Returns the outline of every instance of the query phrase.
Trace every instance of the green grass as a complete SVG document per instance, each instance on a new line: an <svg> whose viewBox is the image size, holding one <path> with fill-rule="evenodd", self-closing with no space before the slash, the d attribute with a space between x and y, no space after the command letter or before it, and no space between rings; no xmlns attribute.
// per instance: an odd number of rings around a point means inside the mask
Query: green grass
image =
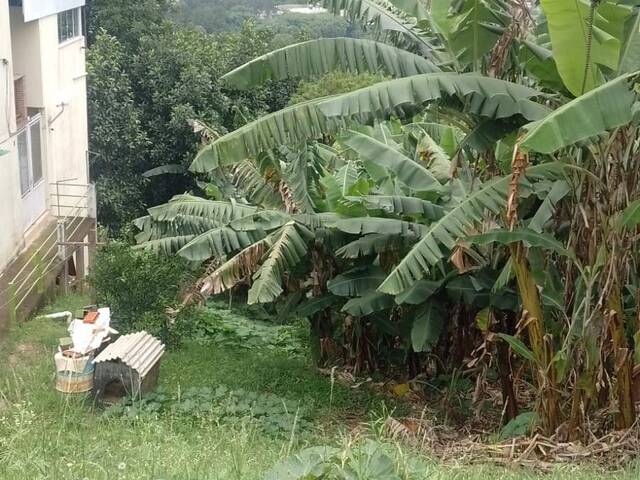
<svg viewBox="0 0 640 480"><path fill-rule="evenodd" d="M165 390L176 391L195 386L215 386L223 384L230 388L274 394L301 403L311 411L312 431L292 438L277 438L264 434L250 421L230 425L211 415L192 420L172 414L154 418L108 418L83 398L59 395L54 389L52 356L57 340L65 332L63 323L37 318L12 331L10 338L0 349L0 479L261 479L266 471L284 456L307 446L324 444L340 446L351 440L346 431L357 421L368 421L371 411L379 408L382 400L370 394L335 385L333 390L329 379L315 372L303 357L290 358L283 352L239 349L234 347L190 343L167 353L163 360L160 381ZM588 480L601 478L601 472L585 466L560 466L552 474L542 475L535 472L486 466L445 465L422 456L425 464L424 478L472 480L489 478L511 480L550 478L566 480ZM61 299L46 311L74 309L87 303L85 298L73 296ZM391 444L388 450L401 461L422 455ZM606 478L632 480L640 477L640 470L630 468L625 472L608 473Z"/></svg>

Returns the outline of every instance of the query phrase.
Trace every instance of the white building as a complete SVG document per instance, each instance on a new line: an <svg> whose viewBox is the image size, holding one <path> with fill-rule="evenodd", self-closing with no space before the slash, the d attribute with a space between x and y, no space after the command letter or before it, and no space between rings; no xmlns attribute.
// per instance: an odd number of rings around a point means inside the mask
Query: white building
<svg viewBox="0 0 640 480"><path fill-rule="evenodd" d="M28 288L38 283L37 290L43 289L39 279L61 268L67 272L69 256L83 269L85 264L84 247L78 246L85 241L88 231L81 220L96 216L92 210L92 190L89 184L84 21L84 0L0 0L0 307L19 302ZM80 227L69 233L74 221ZM0 332L2 328L2 312L0 308ZM6 290L12 290L10 299Z"/></svg>

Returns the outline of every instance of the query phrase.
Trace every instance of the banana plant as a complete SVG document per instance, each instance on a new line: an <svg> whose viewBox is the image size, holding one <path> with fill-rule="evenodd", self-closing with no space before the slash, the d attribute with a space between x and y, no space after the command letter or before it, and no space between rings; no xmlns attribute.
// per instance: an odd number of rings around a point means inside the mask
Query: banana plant
<svg viewBox="0 0 640 480"><path fill-rule="evenodd" d="M224 76L230 88L249 89L264 81L313 79L332 71L385 73L380 82L351 92L309 100L262 117L202 146L190 170L217 185L223 200L182 195L138 220L140 246L176 253L196 262L215 261L198 286L204 296L245 285L249 303L269 303L284 298L298 304L298 313L310 318L320 357L351 356L357 368L377 366L382 351L400 348L414 367L424 353L438 351L454 369L479 346L461 341L482 331L482 346L487 352L496 340L503 381L511 383L509 348L531 364L538 394L536 407L542 430L550 434L567 419L571 435L578 435L584 415L603 405L597 379L609 377L617 404L616 425L622 429L634 423L632 376L635 361L632 352L640 328L628 318L634 307L639 221L637 95L638 10L613 0L542 1L537 5L489 0L426 2L407 0L323 0L324 7L362 23L376 39L321 39L284 47L247 63ZM517 410L512 384L505 387L512 417ZM563 396L572 398L568 408L560 401Z"/></svg>

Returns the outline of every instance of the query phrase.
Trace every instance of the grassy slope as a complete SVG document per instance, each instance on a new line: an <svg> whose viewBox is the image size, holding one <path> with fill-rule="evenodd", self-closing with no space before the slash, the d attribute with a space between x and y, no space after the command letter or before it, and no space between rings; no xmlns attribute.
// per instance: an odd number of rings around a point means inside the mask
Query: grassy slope
<svg viewBox="0 0 640 480"><path fill-rule="evenodd" d="M159 420L107 418L95 412L81 399L58 395L52 388L53 371L51 357L57 338L65 332L63 325L47 320L37 319L14 331L10 340L0 348L0 479L26 478L33 479L259 479L265 471L292 448L301 448L308 444L338 444L346 438L337 426L354 417L366 418L365 410L378 403L368 395L354 396L352 391L336 386L330 406L331 386L329 380L317 374L301 359L291 359L277 352L261 353L217 346L187 345L178 351L169 352L162 363L161 382L167 389L224 384L231 388L274 393L312 407L317 430L303 439L277 440L258 432L250 422L236 428L222 425L213 417L187 423L181 418L167 417ZM464 467L442 466L436 462L427 462L429 466L424 478L437 479L540 479L536 473L482 466ZM566 467L544 478L581 480L601 478L599 474L582 467ZM82 297L68 297L47 310L72 309L86 303ZM606 477L625 479L639 478L640 471L628 471Z"/></svg>

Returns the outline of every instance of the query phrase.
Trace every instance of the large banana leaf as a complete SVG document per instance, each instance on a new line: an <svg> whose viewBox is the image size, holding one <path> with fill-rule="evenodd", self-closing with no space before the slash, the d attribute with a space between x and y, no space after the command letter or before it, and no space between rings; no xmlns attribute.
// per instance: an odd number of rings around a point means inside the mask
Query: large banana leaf
<svg viewBox="0 0 640 480"><path fill-rule="evenodd" d="M526 247L536 247L555 252L564 256L571 256L570 252L566 249L562 243L557 240L551 235L543 233L539 233L527 228L521 228L513 230L497 229L481 234L472 236L467 239L472 243L479 245L494 243L506 245L518 242L522 242Z"/></svg>
<svg viewBox="0 0 640 480"><path fill-rule="evenodd" d="M392 308L394 305L393 297L377 291L372 291L362 296L350 299L343 307L342 311L357 317L366 316L376 312Z"/></svg>
<svg viewBox="0 0 640 480"><path fill-rule="evenodd" d="M395 268L378 289L382 292L397 295L404 291L426 275L432 267L442 260L455 245L458 240L467 237L469 231L482 222L487 211L498 215L507 205L507 193L511 179L511 175L494 179L481 186L478 190L468 195L438 221L429 225L422 235L420 240ZM558 178L562 176L564 168L561 163L555 162L527 168L525 176L532 180L542 178Z"/></svg>
<svg viewBox="0 0 640 480"><path fill-rule="evenodd" d="M283 202L281 196L272 182L266 180L258 168L249 160L245 160L236 165L233 171L233 183L237 189L244 193L249 201L255 205L260 205L264 207L283 207Z"/></svg>
<svg viewBox="0 0 640 480"><path fill-rule="evenodd" d="M245 231L237 231L229 227L220 227L211 230L194 238L182 247L178 252L179 255L191 261L204 261L212 257L223 258L229 254L247 247L266 236L263 230Z"/></svg>
<svg viewBox="0 0 640 480"><path fill-rule="evenodd" d="M355 235L381 234L403 235L419 233L425 228L420 224L390 218L362 217L360 218L352 218L339 220L335 223L335 227L339 230L343 232Z"/></svg>
<svg viewBox="0 0 640 480"><path fill-rule="evenodd" d="M290 222L275 234L270 248L265 255L265 260L253 277L253 284L248 293L248 304L273 302L283 291L281 284L284 273L288 271L299 263L308 254L307 241L312 235L309 231L294 222Z"/></svg>
<svg viewBox="0 0 640 480"><path fill-rule="evenodd" d="M395 297L395 302L399 305L403 304L418 305L423 303L426 301L441 288L444 282L442 281L420 280L414 284L408 289Z"/></svg>
<svg viewBox="0 0 640 480"><path fill-rule="evenodd" d="M452 19L450 25L451 31L450 36L451 46L461 64L471 64L474 71L479 71L482 56L490 52L501 35L490 29L485 28L485 24L497 23L502 26L506 20L503 13L497 9L499 2L491 2L484 0L467 0L462 2L461 8L457 15Z"/></svg>
<svg viewBox="0 0 640 480"><path fill-rule="evenodd" d="M385 274L381 267L359 267L348 271L335 277L327 282L327 289L334 295L345 297L353 297L362 296L376 289L385 278Z"/></svg>
<svg viewBox="0 0 640 480"><path fill-rule="evenodd" d="M149 215L135 220L134 225L142 231L136 235L136 241L140 243L172 236L194 235L198 235L218 226L222 223L205 217L179 214L170 220L164 221L158 221L154 219Z"/></svg>
<svg viewBox="0 0 640 480"><path fill-rule="evenodd" d="M553 54L561 77L569 91L576 96L595 88L604 80L600 65L613 70L617 70L625 23L632 11L629 7L617 4L611 0L606 0L602 2L592 2L588 0L541 0L541 4L548 22L549 33L551 38ZM589 31L588 24L590 5L594 3L597 5L594 17L593 32ZM590 43L591 51L587 51Z"/></svg>
<svg viewBox="0 0 640 480"><path fill-rule="evenodd" d="M166 255L170 255L174 254L191 241L196 235L178 235L176 236L169 236L162 238L154 239L142 242L135 248L141 248L146 249L158 254L159 253Z"/></svg>
<svg viewBox="0 0 640 480"><path fill-rule="evenodd" d="M151 218L155 221L172 221L181 216L200 217L216 223L220 225L224 225L235 219L240 218L254 213L258 211L258 207L228 202L207 200L203 198L185 194L176 196L170 201L163 205L153 207L148 210Z"/></svg>
<svg viewBox="0 0 640 480"><path fill-rule="evenodd" d="M520 115L531 121L541 119L550 112L547 108L529 99L541 95L539 91L513 83L486 77L445 73L420 75L384 82L349 93L304 102L262 117L220 138L200 150L190 168L194 172L209 172L223 165L234 164L280 145L297 144L307 139L320 138L325 134L335 133L344 124L343 119L356 116L362 119L379 118L404 107L417 106L447 98L455 98L462 102L465 111L492 118L504 118Z"/></svg>
<svg viewBox="0 0 640 480"><path fill-rule="evenodd" d="M640 10L636 9L633 14L633 18L628 27L628 31L627 36L621 51L618 69L618 73L628 73L640 70Z"/></svg>
<svg viewBox="0 0 640 480"><path fill-rule="evenodd" d="M571 190L569 183L563 180L557 180L552 186L549 192L546 196L543 202L529 223L528 227L532 230L539 233L543 231L543 228L546 222L552 218L556 210L556 206Z"/></svg>
<svg viewBox="0 0 640 480"><path fill-rule="evenodd" d="M520 146L523 150L549 154L563 148L598 136L613 128L629 123L632 119L632 109L637 97L633 86L639 74L627 74L609 82L564 105L542 120L529 124L524 127L527 133L520 142Z"/></svg>
<svg viewBox="0 0 640 480"><path fill-rule="evenodd" d="M292 152L287 156L288 164L283 172L284 179L290 191L295 204L299 211L307 213L312 213L315 207L314 202L311 196L310 189L319 182L320 174L323 170L322 160L318 154L316 148L310 148L306 146L299 152Z"/></svg>
<svg viewBox="0 0 640 480"><path fill-rule="evenodd" d="M427 132L423 130L421 135L418 136L418 143L416 151L416 155L434 176L439 182L445 182L449 180L451 176L451 163L450 158L445 151ZM442 139L444 144L453 152L458 149L455 145L456 141L453 133L453 129L449 129L446 137ZM414 132L419 132L418 127L415 127Z"/></svg>
<svg viewBox="0 0 640 480"><path fill-rule="evenodd" d="M222 79L235 88L247 89L269 80L282 80L291 78L302 79L309 79L337 70L359 73L370 72L383 72L394 77L402 77L424 73L441 71L433 62L413 53L383 43L370 40L349 38L321 38L284 47L257 58L224 75Z"/></svg>
<svg viewBox="0 0 640 480"><path fill-rule="evenodd" d="M530 100L543 94L532 88L498 79L480 76L473 74L435 73L414 76L382 82L348 93L330 97L318 102L318 108L328 118L355 118L365 121L375 118L380 118L392 113L403 114L402 108L419 106L446 98L455 98L461 102L466 112L496 119L506 118L521 115L526 119L532 121L542 118L550 112L547 108Z"/></svg>
<svg viewBox="0 0 640 480"><path fill-rule="evenodd" d="M316 313L320 311L324 310L329 307L337 301L338 297L330 294L326 294L316 297L312 297L308 299L304 302L300 304L296 312L300 317L312 317Z"/></svg>
<svg viewBox="0 0 640 480"><path fill-rule="evenodd" d="M352 130L348 130L345 136L340 142L349 147L363 158L394 173L398 180L414 190L437 190L442 186L430 171L404 154L396 148L377 139L368 135Z"/></svg>
<svg viewBox="0 0 640 480"><path fill-rule="evenodd" d="M242 281L248 281L254 273L259 268L259 263L266 251L272 246L274 237L278 233L268 236L243 249L219 267L210 275L203 280L201 292L204 296L221 293L235 286Z"/></svg>
<svg viewBox="0 0 640 480"><path fill-rule="evenodd" d="M419 198L396 195L392 196L380 195L366 195L357 197L345 197L350 201L363 203L367 209L378 210L382 210L387 213L398 215L413 215L420 216L432 221L440 219L447 211L441 206Z"/></svg>
<svg viewBox="0 0 640 480"><path fill-rule="evenodd" d="M621 222L624 227L629 228L633 228L640 224L640 199L635 201L628 205L626 209L622 213L622 218Z"/></svg>
<svg viewBox="0 0 640 480"><path fill-rule="evenodd" d="M442 311L435 302L428 302L425 310L421 315L416 318L412 327L411 334L412 348L417 352L430 351L437 342L443 327L443 316Z"/></svg>
<svg viewBox="0 0 640 480"><path fill-rule="evenodd" d="M220 138L201 149L190 167L191 171L201 173L209 172L221 166L237 163L281 145L297 144L304 140L322 138L323 134L335 133L341 125L340 121L333 119L329 120L317 109L317 105L323 98L300 103L262 117Z"/></svg>
<svg viewBox="0 0 640 480"><path fill-rule="evenodd" d="M417 241L418 237L415 233L403 235L383 233L374 233L362 237L342 247L336 251L336 255L339 257L352 259L377 254L394 250L401 250L411 245Z"/></svg>

